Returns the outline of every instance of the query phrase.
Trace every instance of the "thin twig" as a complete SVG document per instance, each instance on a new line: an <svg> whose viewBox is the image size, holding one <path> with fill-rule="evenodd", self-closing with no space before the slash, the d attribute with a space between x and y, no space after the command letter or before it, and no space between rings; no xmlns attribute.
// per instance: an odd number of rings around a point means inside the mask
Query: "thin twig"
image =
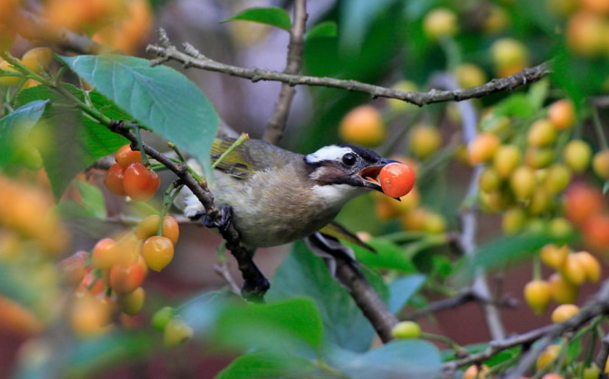
<svg viewBox="0 0 609 379"><path fill-rule="evenodd" d="M224 279L229 286L230 290L235 294L239 296L241 295L240 288L236 283L230 272L229 267L227 263L214 263L213 267L215 272Z"/></svg>
<svg viewBox="0 0 609 379"><path fill-rule="evenodd" d="M294 7L293 25L290 32L290 41L288 46L287 63L283 74L298 74L302 68L303 38L307 18L306 7L306 0L295 0ZM284 132L291 104L296 91L295 87L287 83L282 83L281 90L274 112L267 125L263 138L267 142L275 144L280 140Z"/></svg>
<svg viewBox="0 0 609 379"><path fill-rule="evenodd" d="M477 300L476 296L470 291L467 291L458 295L458 296L440 300L429 304L426 307L412 313L404 315L399 319L410 320L415 320L422 317L435 313L439 311L458 307L469 302Z"/></svg>
<svg viewBox="0 0 609 379"><path fill-rule="evenodd" d="M276 71L254 68L246 68L224 64L213 60L203 55L190 45L185 43L185 52L178 51L174 45L165 46L162 42L161 45L148 45L147 51L155 53L160 58L152 62L153 65L162 63L168 60L174 60L182 63L187 67L194 67L248 79L254 82L259 81L276 81L287 83L292 86L299 85L319 86L342 89L369 94L375 98L381 97L399 99L420 106L438 102L457 101L483 97L496 92L511 91L519 87L539 80L551 72L551 62L545 62L539 65L507 77L493 80L480 86L450 91L433 89L427 92L406 92L351 80L342 80L324 77L315 77L282 73Z"/></svg>
<svg viewBox="0 0 609 379"><path fill-rule="evenodd" d="M607 334L601 341L601 347L598 354L596 359L596 363L599 368L601 373L604 373L606 368L607 359L609 355L609 334ZM606 377L606 373L605 376L603 377Z"/></svg>

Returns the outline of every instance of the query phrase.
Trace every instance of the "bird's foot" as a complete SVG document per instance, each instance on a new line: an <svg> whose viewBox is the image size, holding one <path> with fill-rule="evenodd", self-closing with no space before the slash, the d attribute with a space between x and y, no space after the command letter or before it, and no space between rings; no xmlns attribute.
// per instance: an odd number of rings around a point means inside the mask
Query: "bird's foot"
<svg viewBox="0 0 609 379"><path fill-rule="evenodd" d="M270 287L270 284L266 278L260 273L260 275L256 277L246 279L241 289L241 295L245 300L249 302L260 303L264 303L264 296Z"/></svg>
<svg viewBox="0 0 609 379"><path fill-rule="evenodd" d="M203 213L202 216L204 216L203 221L204 225L208 228L218 228L221 233L225 232L229 227L232 220L232 208L228 205L224 205L218 208L218 215L213 215L213 217L206 213Z"/></svg>

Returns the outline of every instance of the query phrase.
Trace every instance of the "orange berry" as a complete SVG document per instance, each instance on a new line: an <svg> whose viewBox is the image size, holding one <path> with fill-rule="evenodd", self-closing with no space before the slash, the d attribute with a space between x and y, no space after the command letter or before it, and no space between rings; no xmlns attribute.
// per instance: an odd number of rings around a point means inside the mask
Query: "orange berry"
<svg viewBox="0 0 609 379"><path fill-rule="evenodd" d="M609 251L609 215L605 214L596 214L590 216L585 222L583 226L583 237L585 244L594 250L601 252L605 252Z"/></svg>
<svg viewBox="0 0 609 379"><path fill-rule="evenodd" d="M549 284L547 282L540 280L534 280L528 283L527 283L524 289L524 296L526 301L536 314L540 314L544 312L548 305L551 299L551 293Z"/></svg>
<svg viewBox="0 0 609 379"><path fill-rule="evenodd" d="M570 186L565 193L564 200L564 209L566 217L575 224L583 224L590 218L595 215L601 213L604 207L603 195L601 194L600 190L587 184L578 183Z"/></svg>
<svg viewBox="0 0 609 379"><path fill-rule="evenodd" d="M386 132L384 123L377 109L369 105L363 105L353 109L344 116L340 123L339 130L339 134L342 140L351 143L371 147L379 145L386 139Z"/></svg>
<svg viewBox="0 0 609 379"><path fill-rule="evenodd" d="M548 266L555 269L559 269L563 264L566 258L569 253L569 249L566 245L559 247L554 244L549 244L544 246L541 250L540 255L542 261Z"/></svg>
<svg viewBox="0 0 609 379"><path fill-rule="evenodd" d="M94 267L103 270L109 269L120 260L121 252L116 243L113 239L105 238L97 242L93 250L92 257L92 263Z"/></svg>
<svg viewBox="0 0 609 379"><path fill-rule="evenodd" d="M475 365L471 365L473 366L468 367L463 374L463 379L486 379L486 373L489 369L489 367L485 365L482 365L479 369L479 367Z"/></svg>
<svg viewBox="0 0 609 379"><path fill-rule="evenodd" d="M48 68L53 60L53 53L51 49L47 47L38 47L32 49L28 51L23 55L21 60L24 65L33 72L40 73L42 68Z"/></svg>
<svg viewBox="0 0 609 379"><path fill-rule="evenodd" d="M480 133L469 143L468 147L469 159L471 164L474 165L484 162L492 158L500 145L500 140L496 135L488 133Z"/></svg>
<svg viewBox="0 0 609 379"><path fill-rule="evenodd" d="M133 163L142 163L142 157L141 152L136 150L132 150L130 145L128 144L121 147L115 154L115 158L117 163L121 165L122 167L126 168Z"/></svg>
<svg viewBox="0 0 609 379"><path fill-rule="evenodd" d="M165 268L171 261L174 255L174 246L169 238L161 236L153 236L146 239L142 247L142 255L146 262L149 268L158 272Z"/></svg>
<svg viewBox="0 0 609 379"><path fill-rule="evenodd" d="M160 215L151 215L142 220L138 226L135 233L138 238L143 240L152 236L157 235L160 219ZM165 216L163 223L163 229L162 236L169 238L174 245L177 244L179 237L179 225L176 219L171 216Z"/></svg>
<svg viewBox="0 0 609 379"><path fill-rule="evenodd" d="M22 78L21 76L0 76L0 87L10 87L18 85L21 82ZM6 61L0 61L0 74L2 70L5 73L19 73L19 71L17 70Z"/></svg>
<svg viewBox="0 0 609 379"><path fill-rule="evenodd" d="M563 157L566 164L575 172L579 173L585 171L589 164L592 156L592 151L589 145L585 142L581 140L571 140L565 147L563 151Z"/></svg>
<svg viewBox="0 0 609 379"><path fill-rule="evenodd" d="M388 196L396 198L404 196L410 192L414 186L415 182L415 175L413 170L409 166L399 163L390 163L382 168L379 175L379 179L383 192Z"/></svg>
<svg viewBox="0 0 609 379"><path fill-rule="evenodd" d="M591 12L605 15L609 15L609 2L602 0L580 0L579 3L582 8Z"/></svg>
<svg viewBox="0 0 609 379"><path fill-rule="evenodd" d="M104 182L107 188L112 192L120 196L126 196L126 193L124 189L124 168L117 163L111 166L106 175L105 181Z"/></svg>
<svg viewBox="0 0 609 379"><path fill-rule="evenodd" d="M130 164L125 170L123 182L125 193L135 201L145 201L153 197L160 185L160 179L154 171L150 170L138 162Z"/></svg>
<svg viewBox="0 0 609 379"><path fill-rule="evenodd" d="M542 376L541 379L564 379L564 377L558 374L554 373L549 373Z"/></svg>
<svg viewBox="0 0 609 379"><path fill-rule="evenodd" d="M136 263L129 264L118 264L113 266L110 271L110 287L119 295L125 295L134 291L143 284L145 273L144 275L144 270L140 264Z"/></svg>
<svg viewBox="0 0 609 379"><path fill-rule="evenodd" d="M590 12L580 11L570 17L567 26L566 34L567 38L567 46L575 53L587 57L592 57L602 54L605 49L605 38L607 31L607 22L601 15Z"/></svg>
<svg viewBox="0 0 609 379"><path fill-rule="evenodd" d="M559 130L565 130L570 128L574 126L575 120L575 109L574 105L572 101L568 99L563 99L557 101L550 105L548 109L548 118L551 123Z"/></svg>
<svg viewBox="0 0 609 379"><path fill-rule="evenodd" d="M574 316L579 313L580 310L578 306L573 304L562 304L557 307L552 313L551 318L553 323L561 323L568 320Z"/></svg>

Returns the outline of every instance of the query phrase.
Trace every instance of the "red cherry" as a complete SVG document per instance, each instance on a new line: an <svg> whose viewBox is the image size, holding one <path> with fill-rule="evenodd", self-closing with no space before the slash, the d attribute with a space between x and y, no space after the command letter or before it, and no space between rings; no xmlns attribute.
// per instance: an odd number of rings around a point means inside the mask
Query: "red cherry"
<svg viewBox="0 0 609 379"><path fill-rule="evenodd" d="M144 201L150 199L155 194L159 187L160 183L160 179L154 171L150 170L140 163L131 163L125 171L124 178L124 188L127 195L136 201Z"/></svg>
<svg viewBox="0 0 609 379"><path fill-rule="evenodd" d="M104 182L107 188L112 192L118 195L122 196L126 195L124 187L124 176L125 170L122 166L118 164L114 164L108 171Z"/></svg>
<svg viewBox="0 0 609 379"><path fill-rule="evenodd" d="M134 291L139 287L140 287L144 280L145 274L143 267L137 263L132 263L127 265L117 264L113 266L110 272L110 286L117 294L122 295L128 294Z"/></svg>
<svg viewBox="0 0 609 379"><path fill-rule="evenodd" d="M117 163L126 168L133 163L142 163L142 156L140 151L136 151L132 150L130 145L128 144L119 149L115 154L115 158Z"/></svg>
<svg viewBox="0 0 609 379"><path fill-rule="evenodd" d="M409 166L399 163L392 163L385 166L380 172L379 179L383 192L388 196L396 198L402 197L410 192L414 186L415 182L415 173Z"/></svg>

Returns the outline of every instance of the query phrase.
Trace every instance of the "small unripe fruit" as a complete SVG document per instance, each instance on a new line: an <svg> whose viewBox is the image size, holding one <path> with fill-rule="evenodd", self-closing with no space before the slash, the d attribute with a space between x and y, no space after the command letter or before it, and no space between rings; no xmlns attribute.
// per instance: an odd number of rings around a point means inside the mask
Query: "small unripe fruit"
<svg viewBox="0 0 609 379"><path fill-rule="evenodd" d="M479 184L482 191L486 192L490 192L498 190L502 182L502 180L496 169L490 167L486 167L482 172L479 178Z"/></svg>
<svg viewBox="0 0 609 379"><path fill-rule="evenodd" d="M426 125L417 125L411 132L409 143L410 149L414 155L422 159L426 158L436 152L442 146L442 136L438 129L434 127Z"/></svg>
<svg viewBox="0 0 609 379"><path fill-rule="evenodd" d="M457 16L453 11L445 8L436 8L429 12L425 17L423 21L423 30L427 37L431 39L438 39L444 37L453 36L457 34L459 27Z"/></svg>
<svg viewBox="0 0 609 379"><path fill-rule="evenodd" d="M530 199L533 194L535 190L537 185L535 176L535 172L530 168L526 166L519 166L510 177L510 187L518 199L523 200Z"/></svg>
<svg viewBox="0 0 609 379"><path fill-rule="evenodd" d="M592 156L592 151L589 145L585 142L581 140L571 140L565 147L563 151L563 157L566 164L575 172L579 173L585 171L589 164Z"/></svg>
<svg viewBox="0 0 609 379"><path fill-rule="evenodd" d="M469 159L471 164L474 165L484 162L492 158L496 152L500 145L500 140L496 135L489 133L480 133L469 143L468 147Z"/></svg>
<svg viewBox="0 0 609 379"><path fill-rule="evenodd" d="M550 365L557 358L560 351L560 345L549 345L539 356L536 362L536 369L541 370L546 367Z"/></svg>
<svg viewBox="0 0 609 379"><path fill-rule="evenodd" d="M502 228L503 232L507 235L514 235L522 230L526 221L527 217L523 209L517 208L511 208L506 211L503 216L502 221Z"/></svg>
<svg viewBox="0 0 609 379"><path fill-rule="evenodd" d="M485 379L487 378L486 373L489 369L489 367L485 365L482 365L479 369L477 365L473 365L466 369L463 375L463 379Z"/></svg>
<svg viewBox="0 0 609 379"><path fill-rule="evenodd" d="M575 232L572 225L567 219L560 217L558 218L554 218L550 220L549 227L549 232L552 237L560 239L565 239L571 236Z"/></svg>
<svg viewBox="0 0 609 379"><path fill-rule="evenodd" d="M565 130L570 128L574 126L575 120L575 109L572 101L566 99L562 99L557 101L550 105L548 109L548 118L553 125L559 130Z"/></svg>
<svg viewBox="0 0 609 379"><path fill-rule="evenodd" d="M437 234L442 233L446 231L446 222L443 216L439 214L432 212L427 212L425 216L423 221L423 225L422 230L432 234Z"/></svg>
<svg viewBox="0 0 609 379"><path fill-rule="evenodd" d="M560 323L568 320L574 316L579 313L580 310L578 306L573 304L562 304L557 307L553 312L551 318L553 323Z"/></svg>
<svg viewBox="0 0 609 379"><path fill-rule="evenodd" d="M548 168L547 175L544 181L544 187L550 195L555 195L560 193L570 184L572 177L571 172L567 166L559 163L556 163Z"/></svg>
<svg viewBox="0 0 609 379"><path fill-rule="evenodd" d="M600 369L595 363L591 363L591 367L584 368L583 373L583 378L581 379L599 379Z"/></svg>
<svg viewBox="0 0 609 379"><path fill-rule="evenodd" d="M580 288L565 280L562 276L556 273L551 275L548 281L550 287L551 295L553 300L560 304L565 304L574 303L578 295L579 289Z"/></svg>
<svg viewBox="0 0 609 379"><path fill-rule="evenodd" d="M194 334L193 329L183 321L179 319L175 318L168 322L164 330L164 342L166 346L173 347L177 346L192 338Z"/></svg>
<svg viewBox="0 0 609 379"><path fill-rule="evenodd" d="M130 316L138 314L143 307L145 299L145 292L143 288L139 287L134 291L128 294L118 297L118 303L124 313Z"/></svg>
<svg viewBox="0 0 609 379"><path fill-rule="evenodd" d="M421 329L418 323L411 321L402 321L394 326L391 332L394 337L400 339L412 339L419 338L421 334Z"/></svg>
<svg viewBox="0 0 609 379"><path fill-rule="evenodd" d="M549 192L545 188L541 187L536 187L530 199L528 206L529 213L534 216L538 216L548 211L552 204L551 202L552 198Z"/></svg>
<svg viewBox="0 0 609 379"><path fill-rule="evenodd" d="M580 262L584 268L586 279L592 282L597 282L600 280L602 272L601 266L598 260L594 256L589 253L585 251L581 251L573 254Z"/></svg>
<svg viewBox="0 0 609 379"><path fill-rule="evenodd" d="M593 169L596 175L597 175L603 179L609 179L609 150L604 150L599 152L594 156L592 166L593 164Z"/></svg>
<svg viewBox="0 0 609 379"><path fill-rule="evenodd" d="M530 128L527 136L529 144L536 147L545 147L551 145L555 141L557 136L555 126L547 119L541 119L536 121L532 124Z"/></svg>
<svg viewBox="0 0 609 379"><path fill-rule="evenodd" d="M340 138L349 143L370 147L379 146L385 139L386 135L385 126L379 112L374 107L367 105L363 105L353 109L344 116L339 127Z"/></svg>
<svg viewBox="0 0 609 379"><path fill-rule="evenodd" d="M514 145L501 145L494 156L493 162L493 166L497 172L501 177L506 178L517 168L521 161L521 153L519 149Z"/></svg>
<svg viewBox="0 0 609 379"><path fill-rule="evenodd" d="M529 147L525 153L525 161L527 165L533 168L538 169L544 168L549 166L555 159L555 154L553 149L551 148Z"/></svg>
<svg viewBox="0 0 609 379"><path fill-rule="evenodd" d="M483 23L483 29L485 33L493 34L497 34L502 32L506 29L510 22L509 17L506 11L502 8L498 6L491 6L485 19Z"/></svg>
<svg viewBox="0 0 609 379"><path fill-rule="evenodd" d="M540 255L542 261L548 266L555 269L558 269L564 264L565 260L569 253L569 249L566 245L559 247L553 244L549 244L544 246L541 250Z"/></svg>
<svg viewBox="0 0 609 379"><path fill-rule="evenodd" d="M467 88L479 86L487 82L487 77L485 73L479 66L469 63L465 63L460 65L455 68L455 77L458 83L461 88Z"/></svg>
<svg viewBox="0 0 609 379"><path fill-rule="evenodd" d="M495 41L491 47L491 52L494 64L499 68L516 67L526 67L529 61L528 56L528 52L525 46L519 41L509 38L504 38Z"/></svg>
<svg viewBox="0 0 609 379"><path fill-rule="evenodd" d="M154 328L160 331L163 331L167 325L174 317L176 312L173 307L165 306L159 310L153 315L151 323Z"/></svg>
<svg viewBox="0 0 609 379"><path fill-rule="evenodd" d="M566 257L560 270L561 276L571 283L576 286L580 286L586 279L586 274L584 265L580 261L575 255L570 254Z"/></svg>
<svg viewBox="0 0 609 379"><path fill-rule="evenodd" d="M547 282L540 280L535 280L528 283L527 284L524 289L524 295L525 299L529 305L536 314L542 314L547 307L551 299L551 293L549 284Z"/></svg>

